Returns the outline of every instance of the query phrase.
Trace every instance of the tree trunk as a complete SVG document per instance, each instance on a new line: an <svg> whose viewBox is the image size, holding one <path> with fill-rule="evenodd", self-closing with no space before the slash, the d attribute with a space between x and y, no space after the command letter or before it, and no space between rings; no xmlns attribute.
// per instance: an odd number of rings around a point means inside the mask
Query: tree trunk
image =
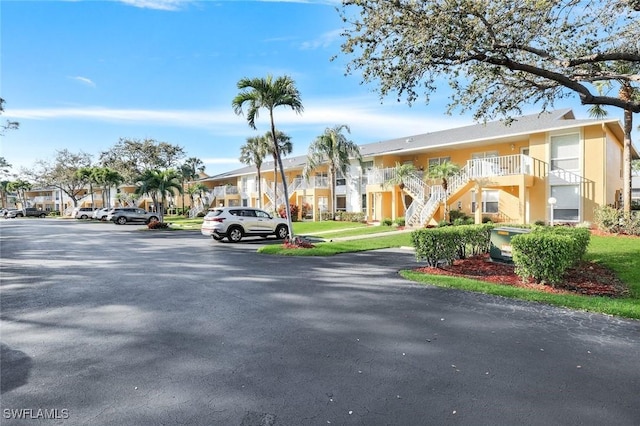
<svg viewBox="0 0 640 426"><path fill-rule="evenodd" d="M261 181L261 173L260 168L257 169L258 189L258 208L262 208L262 200Z"/></svg>
<svg viewBox="0 0 640 426"><path fill-rule="evenodd" d="M632 181L632 167L631 146L632 118L632 112L628 110L624 110L624 129L623 152L623 207L625 212L631 212Z"/></svg>
<svg viewBox="0 0 640 426"><path fill-rule="evenodd" d="M332 215L332 219L335 220L336 216L336 187L335 180L336 182L335 175L335 166L332 162L329 169L329 178L331 181L331 186L330 184L331 192L331 198L332 206L331 211Z"/></svg>
<svg viewBox="0 0 640 426"><path fill-rule="evenodd" d="M294 236L292 222L291 213L289 203L288 186L286 183L286 178L280 154L278 145L276 141L276 133L275 126L273 118L273 112L274 111L270 110L270 115L271 127L272 135L274 143L274 149L277 156L278 164L280 168L281 177L283 182L284 195L285 199L285 205L289 235L289 240L292 241Z"/></svg>

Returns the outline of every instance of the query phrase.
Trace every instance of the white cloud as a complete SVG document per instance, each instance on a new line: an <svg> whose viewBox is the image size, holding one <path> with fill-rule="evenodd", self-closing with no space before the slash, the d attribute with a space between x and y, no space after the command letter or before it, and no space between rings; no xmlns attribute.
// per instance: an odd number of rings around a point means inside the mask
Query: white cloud
<svg viewBox="0 0 640 426"><path fill-rule="evenodd" d="M278 108L275 112L276 125L287 132L319 134L326 128L341 124L347 124L354 135L358 135L358 139L381 140L435 131L472 124L471 118L443 116L440 112L431 113L423 108L410 108L402 104L381 105L374 100L368 98L308 99L304 104L304 112L298 115L290 109ZM197 110L161 110L90 107L23 109L13 109L7 112L7 116L16 120L78 120L117 123L121 125L152 125L164 127L203 129L216 136L244 136L253 131L248 127L245 116L237 116L230 108L226 107ZM256 121L258 132L268 131L268 113L262 109Z"/></svg>
<svg viewBox="0 0 640 426"><path fill-rule="evenodd" d="M77 81L81 82L81 83L91 87L96 87L96 86L95 82L94 82L88 78L80 76L76 76L74 77L68 77L70 78Z"/></svg>
<svg viewBox="0 0 640 426"><path fill-rule="evenodd" d="M145 8L158 10L173 11L179 10L182 6L188 3L192 2L192 0L119 0L120 2L134 7L141 8Z"/></svg>
<svg viewBox="0 0 640 426"><path fill-rule="evenodd" d="M338 39L339 39L343 31L342 29L337 29L324 33L314 40L303 42L300 47L303 50L314 50L320 48L326 48L330 46Z"/></svg>

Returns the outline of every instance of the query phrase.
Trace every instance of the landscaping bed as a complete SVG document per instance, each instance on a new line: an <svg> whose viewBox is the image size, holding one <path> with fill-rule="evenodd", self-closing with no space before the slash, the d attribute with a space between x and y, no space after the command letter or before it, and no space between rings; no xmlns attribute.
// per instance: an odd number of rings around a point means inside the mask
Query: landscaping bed
<svg viewBox="0 0 640 426"><path fill-rule="evenodd" d="M434 275L442 275L455 276L473 279L500 285L504 285L532 289L549 293L564 294L578 294L594 296L623 297L628 295L627 286L608 268L593 262L582 261L577 266L570 268L564 277L562 282L558 283L553 286L524 281L514 273L514 265L490 261L489 254L485 254L455 261L453 265L440 267L424 267L415 269L416 272Z"/></svg>

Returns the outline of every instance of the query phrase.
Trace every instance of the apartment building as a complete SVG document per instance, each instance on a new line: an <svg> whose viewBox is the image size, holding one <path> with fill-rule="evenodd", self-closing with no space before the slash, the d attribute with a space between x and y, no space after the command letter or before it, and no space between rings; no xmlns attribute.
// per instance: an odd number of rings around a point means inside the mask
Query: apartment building
<svg viewBox="0 0 640 426"><path fill-rule="evenodd" d="M577 223L592 220L596 206L609 205L618 206L623 185L623 131L620 122L614 119L576 119L571 109L555 111L519 117L509 124L497 121L360 145L363 163L352 162L347 176L337 176L335 197L331 193L327 169L319 168L307 179L302 175L307 156L283 158L290 203L308 206L302 218L302 208L298 218L320 220L322 212L331 210L334 203L337 211L362 212L369 222L404 216L408 225L419 227L437 223L445 217L445 211L458 210L480 221L485 218L504 223L532 223L536 221ZM200 198L201 209L219 205L260 206L271 211L285 202L282 183L274 179L273 161L262 165L259 195L257 171L254 166L248 166L199 180L210 190ZM459 172L449 178L445 189L442 183L426 177L429 167L447 161L459 165ZM397 164L412 164L416 169L415 175L404 182L403 189L396 185L385 185L394 175ZM633 147L631 156L638 160L638 151Z"/></svg>

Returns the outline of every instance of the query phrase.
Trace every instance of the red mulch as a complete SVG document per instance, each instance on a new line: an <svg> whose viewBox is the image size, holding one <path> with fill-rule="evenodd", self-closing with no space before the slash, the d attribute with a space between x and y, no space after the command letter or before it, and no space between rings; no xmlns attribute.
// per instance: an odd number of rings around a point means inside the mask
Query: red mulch
<svg viewBox="0 0 640 426"><path fill-rule="evenodd" d="M500 285L507 285L538 290L551 293L566 294L580 294L594 296L600 296L619 297L627 294L628 290L625 284L615 276L613 272L602 266L592 262L582 262L568 271L564 277L564 281L553 286L524 281L514 273L514 265L494 262L489 259L489 254L482 255L455 261L453 265L439 268L427 267L419 268L415 271L435 275L444 275L457 276L479 280Z"/></svg>

